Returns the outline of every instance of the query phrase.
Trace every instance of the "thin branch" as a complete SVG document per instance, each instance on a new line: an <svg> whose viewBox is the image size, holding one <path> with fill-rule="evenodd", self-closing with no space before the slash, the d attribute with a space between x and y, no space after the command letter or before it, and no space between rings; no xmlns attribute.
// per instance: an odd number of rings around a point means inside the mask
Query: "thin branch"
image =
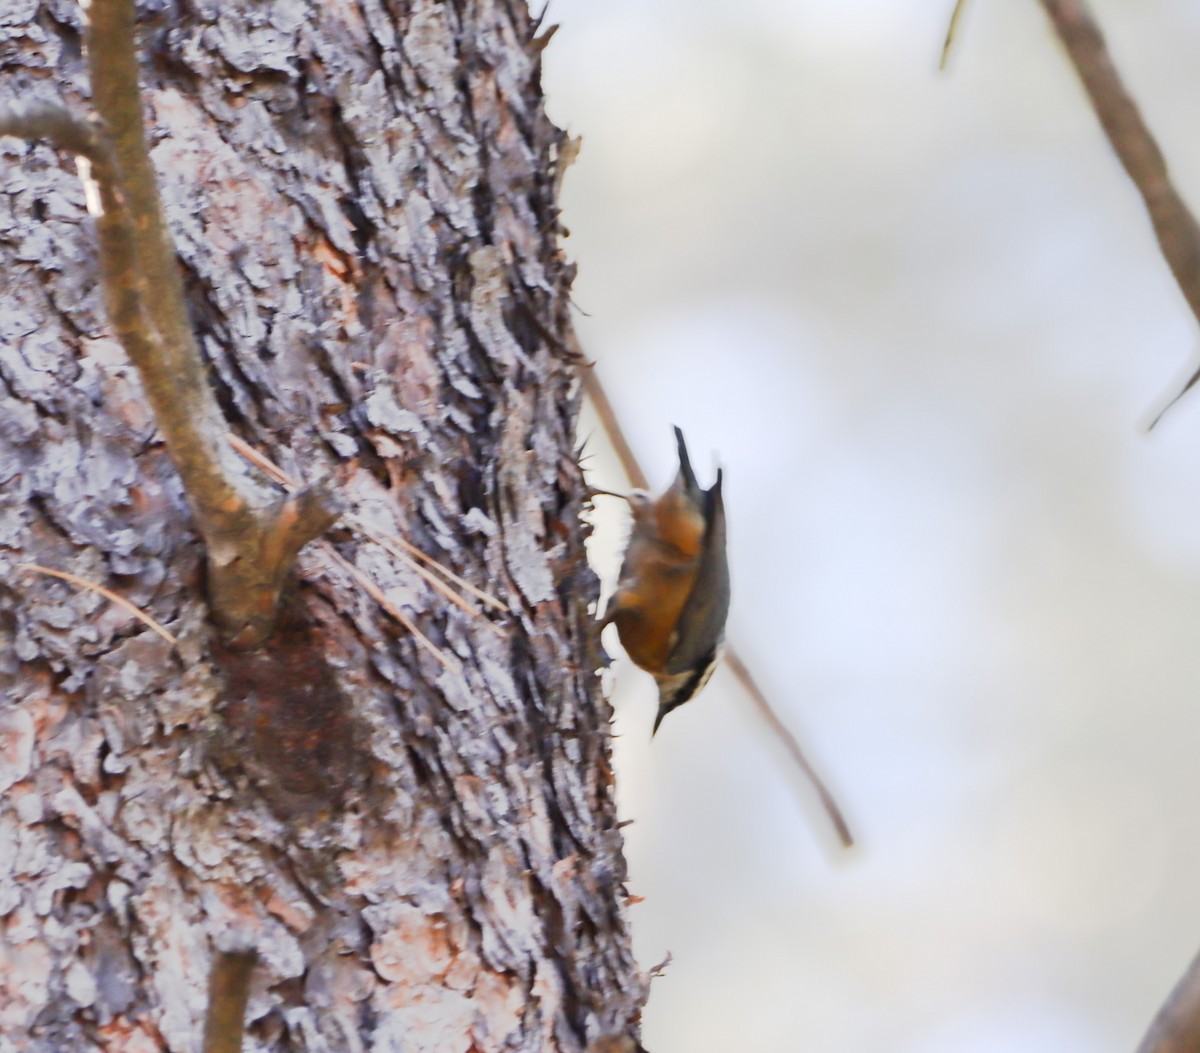
<svg viewBox="0 0 1200 1053"><path fill-rule="evenodd" d="M388 614L401 624L447 669L454 669L453 664L398 606L391 602L374 581L327 542L322 542L319 547L328 560L344 570ZM289 490L296 490L298 483L280 467L233 433L227 433L227 441L233 449L279 484ZM482 617L479 611L468 604L403 554L393 552L442 590L454 601L476 615ZM373 535L357 517L347 516L368 539L390 549L386 543ZM452 573L442 568L448 574Z"/></svg>
<svg viewBox="0 0 1200 1053"><path fill-rule="evenodd" d="M319 547L329 560L341 568L372 597L381 608L403 626L432 654L448 669L453 669L453 664L398 606L391 602L374 581L327 542L322 542ZM228 432L227 439L230 446L280 485L294 491L299 485L288 473L236 435ZM481 613L448 589L439 581L409 558L408 564L454 601L476 616L482 617ZM370 533L358 517L349 517L366 537L392 551L387 544ZM405 559L404 553L394 553ZM494 627L497 632L503 634L499 627ZM452 573L443 568L447 574Z"/></svg>
<svg viewBox="0 0 1200 1053"><path fill-rule="evenodd" d="M423 561L446 580L502 614L509 614L508 605L457 574L402 537L376 530L359 516L348 515L342 517L344 522L365 537L386 549L403 561L449 600L473 614L479 615L478 611L419 564ZM230 431L226 436L230 445L258 469L291 491L299 487L298 483L273 461Z"/></svg>
<svg viewBox="0 0 1200 1053"><path fill-rule="evenodd" d="M1162 254L1194 316L1200 323L1200 225L1171 181L1164 157L1137 106L1125 87L1109 53L1102 32L1083 0L1040 0L1081 80L1111 145L1143 199ZM1193 374L1171 404L1200 381L1200 370Z"/></svg>
<svg viewBox="0 0 1200 1053"><path fill-rule="evenodd" d="M1200 1053L1200 954L1191 963L1156 1016L1136 1053Z"/></svg>
<svg viewBox="0 0 1200 1053"><path fill-rule="evenodd" d="M1162 254L1194 316L1200 321L1200 225L1172 183L1163 153L1143 119L1137 105L1125 87L1107 49L1102 32L1083 0L1040 0L1081 80L1113 149L1143 198ZM1200 955L1191 964L1155 1017L1137 1053L1200 1053ZM1200 380L1200 369L1190 377L1168 409ZM1161 418L1166 409L1161 411L1151 426Z"/></svg>
<svg viewBox="0 0 1200 1053"><path fill-rule="evenodd" d="M435 559L396 535L386 534L372 535L359 517L351 517L353 521L359 525L364 534L385 547L394 546L407 555L426 564L449 581L458 586L481 602L502 613L509 613L510 608L502 601L474 585Z"/></svg>
<svg viewBox="0 0 1200 1053"><path fill-rule="evenodd" d="M434 574L419 563L406 552L404 546L409 544L392 535L375 531L356 516L351 518L353 525L363 536L377 544L405 563L433 588L451 602L473 616L478 618L499 637L507 635L500 626L484 617L481 611ZM486 599L491 599L487 594L479 592ZM438 568L446 569L437 563Z"/></svg>
<svg viewBox="0 0 1200 1053"><path fill-rule="evenodd" d="M141 621L171 645L177 644L177 638L158 622L126 598L97 583L65 571L57 570L33 563L18 563L17 568L56 578L98 594Z"/></svg>
<svg viewBox="0 0 1200 1053"><path fill-rule="evenodd" d="M795 737L781 720L769 703L739 655L731 649L727 649L725 659L727 666L747 691L760 713L815 789L825 810L831 821L843 846L848 849L853 846L854 840L843 814L832 794L806 757Z"/></svg>
<svg viewBox="0 0 1200 1053"><path fill-rule="evenodd" d="M445 577L490 606L507 613L509 608L500 601L467 582L442 564L397 536L377 531L358 516L349 514L343 517L346 524L363 536L384 548L403 562L448 600L474 616L483 618L482 613L430 571L420 564L414 556L426 562ZM285 489L295 491L300 485L280 467L233 433L227 433L227 439L232 448ZM485 618L485 622L497 635L504 636L504 629Z"/></svg>
<svg viewBox="0 0 1200 1053"><path fill-rule="evenodd" d="M110 144L95 125L72 114L62 105L40 101L6 106L0 113L0 136L11 136L28 140L45 139L58 148L84 157L97 166L105 166L104 181L108 186L115 186L115 159Z"/></svg>
<svg viewBox="0 0 1200 1053"><path fill-rule="evenodd" d="M141 283L145 291L144 305L164 345L159 352L164 365L181 371L180 382L186 388L208 386L195 383L203 378L202 366L187 317L184 294L173 243L168 232L144 133L137 49L136 6L134 0L90 0L84 4L85 40L93 106L113 144L121 188L134 221L127 230L142 268Z"/></svg>
<svg viewBox="0 0 1200 1053"><path fill-rule="evenodd" d="M280 592L301 546L324 532L342 513L340 498L318 485L282 499L252 478L224 442L226 426L207 380L201 354L188 320L174 246L167 230L142 127L134 0L96 0L85 4L86 49L97 124L82 121L58 105L12 106L0 112L0 134L45 139L85 160L80 169L92 214L96 216L101 274L107 311L115 333L137 369L156 420L179 474L208 553L208 600L214 619L233 644L249 647L263 643L273 627Z"/></svg>
<svg viewBox="0 0 1200 1053"><path fill-rule="evenodd" d="M135 0L106 0L86 6L86 43L94 106L113 141L122 191L136 220L129 228L141 272L142 303L158 335L155 353L137 363L158 423L182 477L208 549L210 602L216 618L233 641L250 647L269 635L281 589L301 546L325 531L341 513L341 503L334 495L317 487L280 500L250 479L224 442L226 426L208 383L199 349L188 320L174 246L168 233L143 130L137 69Z"/></svg>
<svg viewBox="0 0 1200 1053"><path fill-rule="evenodd" d="M966 0L956 0L948 26L939 61L939 71L946 71L950 52L957 37L961 16L966 5Z"/></svg>
<svg viewBox="0 0 1200 1053"><path fill-rule="evenodd" d="M427 650L447 669L454 670L455 666L451 661L415 624L398 606L391 602L371 578L339 553L327 542L321 542L319 547L331 561L340 567L370 595L380 607L397 621Z"/></svg>
<svg viewBox="0 0 1200 1053"><path fill-rule="evenodd" d="M617 455L627 478L635 488L643 490L648 489L648 481L620 425L613 408L594 368L585 367L582 372L582 384L584 392L592 404L600 420L605 432Z"/></svg>
<svg viewBox="0 0 1200 1053"><path fill-rule="evenodd" d="M731 643L727 642L724 651L724 661L737 680L747 692L772 731L783 744L799 768L815 789L844 847L851 847L854 841L843 815L832 795L806 757L797 741L777 714L753 679L747 666ZM585 368L583 372L583 389L593 406L630 482L639 489L647 489L648 481L621 428L613 408L594 369Z"/></svg>

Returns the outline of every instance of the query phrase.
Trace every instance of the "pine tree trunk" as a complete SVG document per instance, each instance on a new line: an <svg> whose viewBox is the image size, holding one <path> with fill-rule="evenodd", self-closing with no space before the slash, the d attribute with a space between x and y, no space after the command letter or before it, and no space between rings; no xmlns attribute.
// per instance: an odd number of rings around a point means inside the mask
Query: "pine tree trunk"
<svg viewBox="0 0 1200 1053"><path fill-rule="evenodd" d="M522 0L364 0L360 3L158 0L142 6L142 82L151 151L210 378L232 432L299 480L331 477L374 530L398 534L508 605L481 615L454 606L401 559L344 520L325 539L382 591L386 604L364 591L327 548L308 546L272 642L249 654L222 645L206 617L204 550L134 369L108 328L97 278L93 232L73 160L46 145L0 139L0 1051L199 1051L215 950L254 947L248 1047L262 1050L579 1051L598 1036L635 1034L646 985L631 956L610 762L609 708L597 689L598 641L587 607L596 597L578 516L585 489L573 447L579 392L567 298L572 272L559 247L554 162L562 135L543 114L535 28ZM66 0L10 0L0 19L0 100L59 97L83 112L88 95L77 7ZM175 645L99 595L28 569L28 563L72 573L120 592L178 638ZM409 616L438 652L425 647L385 607Z"/></svg>

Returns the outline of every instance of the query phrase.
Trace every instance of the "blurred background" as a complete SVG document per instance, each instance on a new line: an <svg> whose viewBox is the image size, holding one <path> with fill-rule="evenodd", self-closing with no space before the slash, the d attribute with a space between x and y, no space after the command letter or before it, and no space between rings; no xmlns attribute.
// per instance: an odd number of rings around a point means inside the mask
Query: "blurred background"
<svg viewBox="0 0 1200 1053"><path fill-rule="evenodd" d="M953 0L552 0L546 21L562 25L544 56L551 117L585 142L563 190L582 339L656 490L675 472L671 424L684 428L702 483L724 464L735 597L729 636L843 802L861 845L843 854L806 786L727 672L651 737L653 682L621 657L613 666L620 804L625 819L637 950L644 968L675 956L651 990L643 1041L655 1053L856 1053L1131 1052L1200 942L1200 390L1176 406L1152 433L1146 425L1197 364L1200 335L1156 249L1140 202L1110 151L1037 2L970 0L947 74L935 69ZM1093 0L1118 63L1163 144L1180 187L1200 205L1200 6L1192 0ZM598 569L612 577L626 526L620 502L606 502L594 550ZM597 485L625 488L594 419L583 422Z"/></svg>

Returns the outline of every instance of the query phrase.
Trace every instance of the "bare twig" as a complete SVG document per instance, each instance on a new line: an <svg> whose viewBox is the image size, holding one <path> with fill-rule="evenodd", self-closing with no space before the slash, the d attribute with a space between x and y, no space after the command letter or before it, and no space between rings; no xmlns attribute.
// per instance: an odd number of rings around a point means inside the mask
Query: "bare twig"
<svg viewBox="0 0 1200 1053"><path fill-rule="evenodd" d="M648 480L622 430L613 408L594 368L585 367L582 371L582 384L584 392L592 404L600 420L605 432L617 455L627 478L635 488L643 490L648 488Z"/></svg>
<svg viewBox="0 0 1200 1053"><path fill-rule="evenodd" d="M207 381L200 352L189 324L174 249L165 224L142 125L138 72L134 0L106 0L85 5L87 55L97 122L87 123L57 105L11 106L0 112L0 134L45 139L85 160L81 167L90 211L96 216L101 270L106 306L116 335L134 363L206 544L210 609L225 635L237 645L253 646L263 642L273 626L279 594L300 548L329 527L342 511L338 497L319 485L282 498L249 477L224 441L226 425Z"/></svg>
<svg viewBox="0 0 1200 1053"><path fill-rule="evenodd" d="M794 735L783 723L761 691L741 657L729 648L725 656L726 665L744 687L763 717L817 792L822 804L832 823L843 846L848 848L853 846L854 840L843 814L832 794L806 757Z"/></svg>
<svg viewBox="0 0 1200 1053"><path fill-rule="evenodd" d="M1128 93L1112 60L1101 31L1083 0L1040 0L1081 80L1113 149L1143 199L1162 254L1194 316L1200 321L1200 225L1172 183L1164 157L1133 99ZM1196 370L1172 402L1176 401L1200 380L1200 370Z"/></svg>
<svg viewBox="0 0 1200 1053"><path fill-rule="evenodd" d="M322 542L319 547L331 561L340 567L369 594L383 610L403 625L406 630L447 669L454 669L453 663L415 624L400 608L390 601L374 581L356 566L340 554L327 542Z"/></svg>
<svg viewBox="0 0 1200 1053"><path fill-rule="evenodd" d="M753 679L748 668L731 643L726 642L723 661L747 692L775 735L782 741L792 758L815 789L843 845L850 848L854 842L841 810L807 758L795 738L788 730ZM585 368L583 372L583 389L593 406L630 482L641 490L647 488L648 482L621 428L613 408L594 369Z"/></svg>
<svg viewBox="0 0 1200 1053"><path fill-rule="evenodd" d="M944 41L939 62L939 70L944 71L947 67L949 55L956 39L962 13L965 8L966 0L956 0L951 16Z"/></svg>
<svg viewBox="0 0 1200 1053"><path fill-rule="evenodd" d="M453 668L451 661L428 638L402 610L390 601L374 581L327 542L321 542L320 549L330 561L345 571L388 614L403 625L417 640L447 668ZM357 516L346 516L347 521L351 522L364 536L404 559L409 566L455 603L475 615L482 617L479 611L401 552L397 552L388 542L394 538L376 536ZM285 488L292 490L298 485L290 475L264 455L230 432L227 439L232 448ZM448 569L432 561L448 575L454 576ZM499 633L503 633L498 627L492 626Z"/></svg>
<svg viewBox="0 0 1200 1053"><path fill-rule="evenodd" d="M116 186L115 161L110 144L95 125L72 114L63 106L42 101L23 104L11 104L0 111L0 136L11 136L29 140L42 139L49 141L58 148L81 156L98 166L105 166L103 183L109 187Z"/></svg>
<svg viewBox="0 0 1200 1053"><path fill-rule="evenodd" d="M502 637L506 634L499 625L483 617L482 612L434 574L419 563L409 553L410 545L394 535L375 531L359 517L354 516L351 523L363 536L377 544L405 563L419 576L449 601L473 616L479 618L497 635ZM483 599L498 603L493 598L465 582L461 583ZM433 565L448 574L453 574L441 564L433 560ZM422 558L431 559L422 553Z"/></svg>
<svg viewBox="0 0 1200 1053"><path fill-rule="evenodd" d="M1124 85L1107 49L1102 32L1082 0L1040 0L1085 88L1113 150L1143 198L1162 254L1194 316L1200 321L1200 225L1172 183L1164 156ZM1154 1019L1137 1053L1200 1053L1200 956L1194 959ZM1153 423L1200 380L1198 369Z"/></svg>
<svg viewBox="0 0 1200 1053"><path fill-rule="evenodd" d="M1191 963L1154 1019L1147 1034L1138 1048L1137 1053L1200 1053L1200 954Z"/></svg>
<svg viewBox="0 0 1200 1053"><path fill-rule="evenodd" d="M403 625L416 639L448 669L453 668L451 661L428 638L402 610L390 601L374 581L327 542L322 542L319 548L331 562L343 569L388 614ZM288 473L236 435L228 432L227 440L232 448L283 487L293 491L298 484ZM481 617L480 612L401 552L396 552L385 541L371 533L369 529L358 517L348 516L361 533L408 562L410 566L455 603L463 607L471 613ZM435 564L448 575L455 576L440 564ZM502 634L502 630L494 626L495 631Z"/></svg>
<svg viewBox="0 0 1200 1053"><path fill-rule="evenodd" d="M232 432L226 432L226 439L230 446L241 456L256 467L274 481L289 491L295 490L297 486L296 481L282 469L244 440Z"/></svg>
<svg viewBox="0 0 1200 1053"><path fill-rule="evenodd" d="M407 565L424 580L451 602L473 615L482 618L482 613L440 579L420 564L417 559L424 561L443 576L488 605L503 612L509 611L506 605L463 579L448 568L397 536L377 531L358 516L347 514L343 520L360 534L384 548ZM280 485L290 491L298 489L298 483L280 467L233 433L228 433L227 440L234 450ZM485 622L498 635L504 636L504 631L492 621Z"/></svg>
<svg viewBox="0 0 1200 1053"><path fill-rule="evenodd" d="M175 645L178 639L158 622L126 598L97 583L68 572L54 569L31 563L19 563L17 568L56 578L98 594L124 610L142 622L170 644Z"/></svg>

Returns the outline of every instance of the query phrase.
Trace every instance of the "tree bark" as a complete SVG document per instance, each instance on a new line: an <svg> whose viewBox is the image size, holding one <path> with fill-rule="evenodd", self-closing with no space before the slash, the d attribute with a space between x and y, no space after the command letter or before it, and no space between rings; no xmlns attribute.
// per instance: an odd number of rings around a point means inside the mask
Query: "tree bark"
<svg viewBox="0 0 1200 1053"><path fill-rule="evenodd" d="M402 536L508 606L476 615L450 603L393 552L344 525L302 553L277 635L250 654L222 646L207 617L201 544L135 373L108 327L97 282L93 232L72 160L48 146L0 139L0 1051L200 1050L213 957L222 951L257 953L246 1020L254 1048L266 1050L579 1051L596 1039L634 1037L647 986L632 957L610 761L609 708L598 689L599 642L587 607L597 598L578 514L586 492L573 445L580 384L566 299L573 271L558 245L555 160L562 135L543 113L536 28L521 0L371 0L293 5L240 0L159 0L141 9L141 79L152 156L209 379L232 432L299 480L333 477L362 522ZM78 8L66 0L13 0L0 18L0 100L58 99L83 112L88 99ZM87 578L124 595L179 638L176 646L94 592L22 568L33 563ZM435 656L387 612L409 617L441 654ZM387 604L364 592L337 556L367 575Z"/></svg>

